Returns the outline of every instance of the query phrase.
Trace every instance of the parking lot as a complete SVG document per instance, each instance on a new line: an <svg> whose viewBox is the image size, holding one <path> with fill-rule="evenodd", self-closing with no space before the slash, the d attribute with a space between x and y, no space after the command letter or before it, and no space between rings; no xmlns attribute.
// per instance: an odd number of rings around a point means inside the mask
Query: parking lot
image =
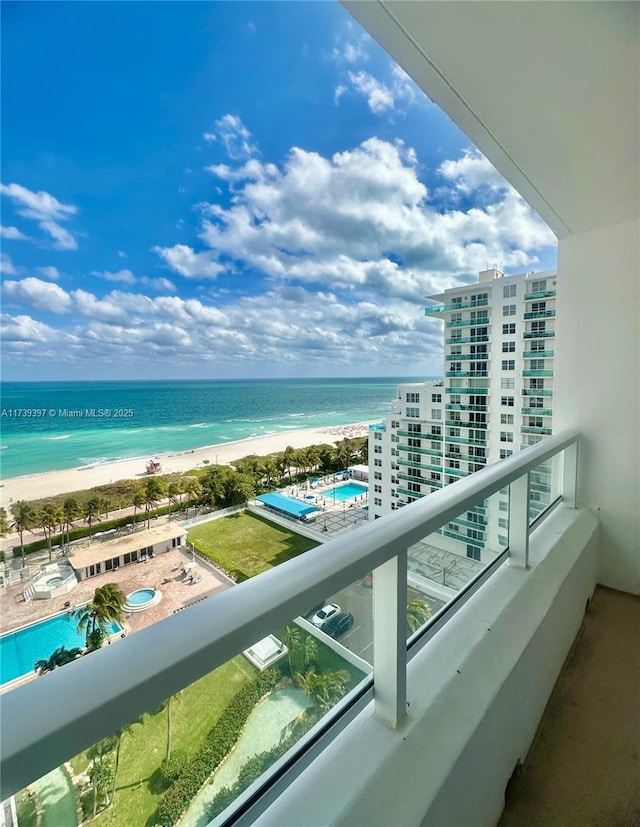
<svg viewBox="0 0 640 827"><path fill-rule="evenodd" d="M326 599L326 603L336 603L343 612L351 612L354 617L354 624L351 630L339 638L340 644L344 646L367 662L373 665L373 629L372 588L360 580ZM407 591L407 603L417 599L424 601L430 607L432 616L444 605L443 601L423 593L410 586Z"/></svg>

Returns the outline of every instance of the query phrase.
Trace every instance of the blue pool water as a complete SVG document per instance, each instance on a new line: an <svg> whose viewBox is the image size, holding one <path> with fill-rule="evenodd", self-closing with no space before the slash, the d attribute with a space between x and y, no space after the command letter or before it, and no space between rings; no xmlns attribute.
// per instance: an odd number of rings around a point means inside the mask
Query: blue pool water
<svg viewBox="0 0 640 827"><path fill-rule="evenodd" d="M33 671L35 662L41 659L49 658L55 649L64 646L69 649L74 648L85 648L85 635L77 632L78 619L76 614L64 614L31 625L16 632L6 634L0 637L0 685ZM113 623L107 630L110 635L121 631L119 624Z"/></svg>
<svg viewBox="0 0 640 827"><path fill-rule="evenodd" d="M130 594L127 598L127 603L131 605L140 605L148 602L155 596L155 589L140 589Z"/></svg>
<svg viewBox="0 0 640 827"><path fill-rule="evenodd" d="M356 483L350 482L345 485L333 488L323 494L329 499L335 498L335 502L342 502L356 497L368 493L368 487Z"/></svg>

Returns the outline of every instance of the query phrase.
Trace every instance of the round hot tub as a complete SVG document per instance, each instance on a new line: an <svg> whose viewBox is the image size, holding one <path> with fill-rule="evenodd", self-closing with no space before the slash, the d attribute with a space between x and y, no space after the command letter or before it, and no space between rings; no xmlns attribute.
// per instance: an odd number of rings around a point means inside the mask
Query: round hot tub
<svg viewBox="0 0 640 827"><path fill-rule="evenodd" d="M49 588L55 588L60 585L64 582L64 578L60 575L55 575L45 580L45 586Z"/></svg>
<svg viewBox="0 0 640 827"><path fill-rule="evenodd" d="M124 612L132 613L144 611L158 603L162 598L162 593L158 590L153 588L137 589L128 595L124 607Z"/></svg>

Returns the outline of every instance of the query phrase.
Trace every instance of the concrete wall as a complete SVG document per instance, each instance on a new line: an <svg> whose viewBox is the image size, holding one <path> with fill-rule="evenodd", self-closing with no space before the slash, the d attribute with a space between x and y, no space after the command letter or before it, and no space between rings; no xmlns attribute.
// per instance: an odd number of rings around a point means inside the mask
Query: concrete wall
<svg viewBox="0 0 640 827"><path fill-rule="evenodd" d="M505 787L517 762L524 760L558 674L580 626L586 603L596 582L598 524L591 513L559 509L531 537L532 570L526 571L504 566L410 662L408 677L408 719L401 730L391 732L374 719L371 706L319 753L294 783L285 777L274 792L280 796L254 823L261 825L351 825L404 825L474 827L496 823L502 810Z"/></svg>
<svg viewBox="0 0 640 827"><path fill-rule="evenodd" d="M577 428L581 434L578 500L598 515L601 522L601 546L599 583L624 591L640 593L640 302L639 294L640 223L630 222L568 237L559 243L559 260L556 383L559 390L556 401L556 429Z"/></svg>

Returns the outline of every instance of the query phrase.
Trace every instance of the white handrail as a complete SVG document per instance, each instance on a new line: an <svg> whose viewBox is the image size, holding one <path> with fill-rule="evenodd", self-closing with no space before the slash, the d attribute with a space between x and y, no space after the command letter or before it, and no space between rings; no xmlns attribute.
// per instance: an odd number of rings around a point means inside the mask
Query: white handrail
<svg viewBox="0 0 640 827"><path fill-rule="evenodd" d="M548 459L577 443L578 432L570 432L552 437L439 490L406 508L367 524L199 604L139 632L113 646L83 658L12 691L2 696L0 782L1 801L107 735L112 733L241 652L272 631L282 627L315 604L376 569L469 508L512 483ZM564 473L565 481L576 476Z"/></svg>

